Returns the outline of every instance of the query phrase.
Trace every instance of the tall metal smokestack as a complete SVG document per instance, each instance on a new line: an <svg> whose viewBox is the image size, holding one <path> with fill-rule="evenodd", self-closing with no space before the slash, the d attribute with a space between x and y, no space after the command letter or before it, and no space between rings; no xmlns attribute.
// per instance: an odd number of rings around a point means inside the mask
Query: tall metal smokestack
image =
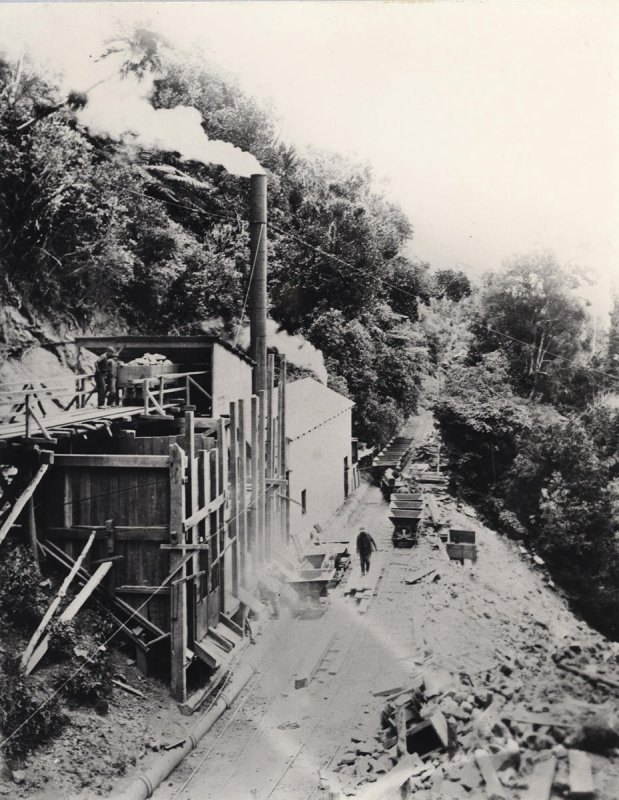
<svg viewBox="0 0 619 800"><path fill-rule="evenodd" d="M253 270L250 287L250 353L256 364L253 377L253 389L254 393L267 389L267 333L266 329L267 303L267 176L263 174L252 174L250 180L250 266Z"/></svg>

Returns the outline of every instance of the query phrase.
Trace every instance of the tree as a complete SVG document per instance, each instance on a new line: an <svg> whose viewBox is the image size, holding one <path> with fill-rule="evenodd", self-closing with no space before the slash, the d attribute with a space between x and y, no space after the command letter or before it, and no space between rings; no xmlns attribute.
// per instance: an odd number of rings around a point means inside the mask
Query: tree
<svg viewBox="0 0 619 800"><path fill-rule="evenodd" d="M619 294L615 293L613 300L613 307L610 313L610 323L608 339L606 363L606 370L610 375L619 380ZM613 382L613 388L617 389L617 383Z"/></svg>
<svg viewBox="0 0 619 800"><path fill-rule="evenodd" d="M434 410L444 437L460 474L468 487L478 493L485 493L501 479L516 454L516 436L527 424L527 414L523 402L512 393L508 377L508 366L504 355L500 351L483 355L477 364L471 366L455 364L446 374L441 391L434 404Z"/></svg>
<svg viewBox="0 0 619 800"><path fill-rule="evenodd" d="M445 269L436 271L433 276L434 280L433 294L439 298L445 297L454 302L458 302L464 298L470 296L472 289L470 281L466 274L462 270Z"/></svg>
<svg viewBox="0 0 619 800"><path fill-rule="evenodd" d="M579 282L574 272L560 266L552 254L546 252L520 256L512 260L504 271L488 275L482 297L478 341L481 351L500 349L507 355L514 388L520 393L550 399L560 383L571 375L570 366L583 349L585 342L587 312L583 303L573 293Z"/></svg>
<svg viewBox="0 0 619 800"><path fill-rule="evenodd" d="M386 271L386 278L388 297L391 308L397 313L406 315L413 323L419 319L419 303L427 303L430 295L430 282L429 273L430 265L426 262L414 262L402 255L398 255L388 263Z"/></svg>

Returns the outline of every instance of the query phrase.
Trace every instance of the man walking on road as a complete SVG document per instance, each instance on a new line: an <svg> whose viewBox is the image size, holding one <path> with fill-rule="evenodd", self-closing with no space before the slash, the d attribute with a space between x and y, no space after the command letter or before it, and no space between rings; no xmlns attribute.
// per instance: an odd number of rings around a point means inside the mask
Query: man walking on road
<svg viewBox="0 0 619 800"><path fill-rule="evenodd" d="M362 576L368 573L370 568L370 560L372 550L377 550L376 544L372 536L362 527L357 537L356 548L360 558L361 572Z"/></svg>

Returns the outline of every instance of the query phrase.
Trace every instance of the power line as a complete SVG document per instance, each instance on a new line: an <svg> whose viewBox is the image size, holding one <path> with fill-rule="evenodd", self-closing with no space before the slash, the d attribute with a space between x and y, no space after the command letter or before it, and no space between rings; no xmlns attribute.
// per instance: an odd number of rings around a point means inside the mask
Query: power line
<svg viewBox="0 0 619 800"><path fill-rule="evenodd" d="M284 230L271 223L270 227L282 235L292 239L323 256L337 262L358 273L366 274L364 270L346 261L335 255L313 245L297 235ZM599 374L617 382L618 378L608 373L589 366L580 364L574 360L546 350L545 353L549 356L564 361L582 369ZM495 334L533 349L537 349L535 345L493 328L486 323L480 322L478 324ZM406 296L418 301L418 296L387 280L381 276L377 276L378 282Z"/></svg>
<svg viewBox="0 0 619 800"><path fill-rule="evenodd" d="M87 657L82 664L35 709L31 713L27 718L4 739L0 743L0 750L35 716L43 710L68 684L72 680L83 671L94 656L108 645L116 635L127 628L129 622L164 588L179 570L183 567L195 556L195 552L189 552L179 563L146 598L143 603L134 610L127 620L115 629L96 650ZM212 534L211 538L226 530L226 525L235 520L244 512L243 508ZM266 490L261 493L259 498L266 494Z"/></svg>
<svg viewBox="0 0 619 800"><path fill-rule="evenodd" d="M251 288L252 281L259 250L262 234L266 223L261 223L260 226L258 240L251 269L247 288L240 318L238 323L233 347L237 347L238 338L241 328L245 311Z"/></svg>

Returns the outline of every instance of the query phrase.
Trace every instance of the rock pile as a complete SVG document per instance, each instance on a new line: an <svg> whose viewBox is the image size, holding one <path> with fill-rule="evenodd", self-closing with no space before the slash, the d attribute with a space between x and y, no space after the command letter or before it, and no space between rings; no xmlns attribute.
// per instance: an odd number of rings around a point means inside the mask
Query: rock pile
<svg viewBox="0 0 619 800"><path fill-rule="evenodd" d="M445 675L429 672L405 689L399 687L381 692L385 698L375 735L369 739L353 737L330 777L323 777L323 787L328 788L330 800L346 797L365 798L396 797L386 792L391 776L399 781L402 797L417 800L462 800L466 798L493 800L548 800L552 797L596 798L591 760L586 751L612 758L619 756L619 733L615 704L594 704L577 701L550 702L526 700L526 686L515 677L512 666L504 664L484 674L474 687L467 675L451 676L451 686L445 687ZM583 658L594 655L578 645L568 645L555 653L553 660L572 663L576 654ZM602 658L599 646L595 654Z"/></svg>

